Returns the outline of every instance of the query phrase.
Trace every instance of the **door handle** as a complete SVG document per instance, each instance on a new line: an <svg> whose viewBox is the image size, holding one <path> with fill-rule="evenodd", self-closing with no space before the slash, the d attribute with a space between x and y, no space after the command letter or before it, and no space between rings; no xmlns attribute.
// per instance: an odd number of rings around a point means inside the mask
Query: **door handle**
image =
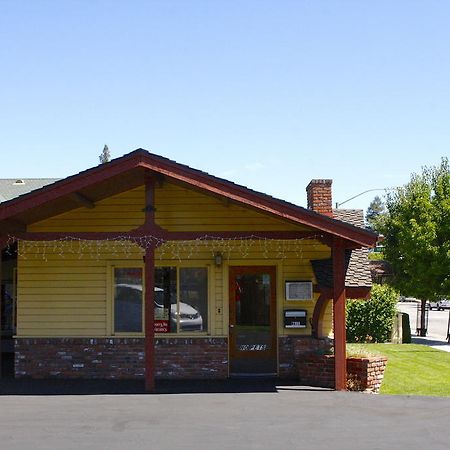
<svg viewBox="0 0 450 450"><path fill-rule="evenodd" d="M232 329L236 326L234 324L230 324L229 327L231 329Z"/></svg>

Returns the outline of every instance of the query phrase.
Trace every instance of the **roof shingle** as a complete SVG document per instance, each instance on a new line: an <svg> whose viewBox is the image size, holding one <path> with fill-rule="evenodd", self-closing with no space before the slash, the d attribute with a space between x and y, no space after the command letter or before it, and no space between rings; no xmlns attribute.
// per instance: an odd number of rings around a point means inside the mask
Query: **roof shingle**
<svg viewBox="0 0 450 450"><path fill-rule="evenodd" d="M346 272L345 283L346 287L372 287L372 281L368 257L368 248L361 248L363 249L349 250L346 251ZM332 258L328 259L311 261L317 282L322 287L333 288L333 279ZM333 214L335 219L360 227L364 226L363 210L338 210L334 209Z"/></svg>

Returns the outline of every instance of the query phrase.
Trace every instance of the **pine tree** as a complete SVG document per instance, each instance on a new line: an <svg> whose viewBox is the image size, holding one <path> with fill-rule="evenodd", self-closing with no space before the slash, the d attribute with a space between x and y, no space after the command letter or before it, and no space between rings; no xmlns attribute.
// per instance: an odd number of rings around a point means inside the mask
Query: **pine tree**
<svg viewBox="0 0 450 450"><path fill-rule="evenodd" d="M108 163L111 159L110 153L109 149L107 145L105 145L102 152L99 156L100 163L103 164Z"/></svg>
<svg viewBox="0 0 450 450"><path fill-rule="evenodd" d="M367 210L366 215L366 221L370 229L374 230L376 231L379 226L380 219L385 213L385 206L383 202L379 196L375 196L375 197L370 204Z"/></svg>

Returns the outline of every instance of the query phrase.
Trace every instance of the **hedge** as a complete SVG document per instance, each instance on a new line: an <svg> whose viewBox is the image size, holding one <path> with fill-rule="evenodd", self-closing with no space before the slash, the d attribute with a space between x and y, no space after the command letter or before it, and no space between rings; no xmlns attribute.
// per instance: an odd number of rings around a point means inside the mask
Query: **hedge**
<svg viewBox="0 0 450 450"><path fill-rule="evenodd" d="M389 341L396 311L396 306L398 299L398 292L391 287L386 285L379 285L375 284L372 288L371 297L369 300L347 300L347 306L346 325L348 342L384 342Z"/></svg>

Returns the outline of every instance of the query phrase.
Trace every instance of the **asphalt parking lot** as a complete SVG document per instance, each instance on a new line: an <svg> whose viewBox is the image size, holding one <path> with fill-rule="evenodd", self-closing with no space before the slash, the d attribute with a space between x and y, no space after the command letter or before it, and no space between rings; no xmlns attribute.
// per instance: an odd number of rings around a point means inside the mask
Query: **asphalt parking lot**
<svg viewBox="0 0 450 450"><path fill-rule="evenodd" d="M296 386L261 386L239 391L236 385L233 392L212 392L144 395L0 395L0 448L9 450L46 449L197 449L423 449L447 449L449 444L448 421L450 414L450 398L440 398L372 395L352 392L339 392Z"/></svg>

